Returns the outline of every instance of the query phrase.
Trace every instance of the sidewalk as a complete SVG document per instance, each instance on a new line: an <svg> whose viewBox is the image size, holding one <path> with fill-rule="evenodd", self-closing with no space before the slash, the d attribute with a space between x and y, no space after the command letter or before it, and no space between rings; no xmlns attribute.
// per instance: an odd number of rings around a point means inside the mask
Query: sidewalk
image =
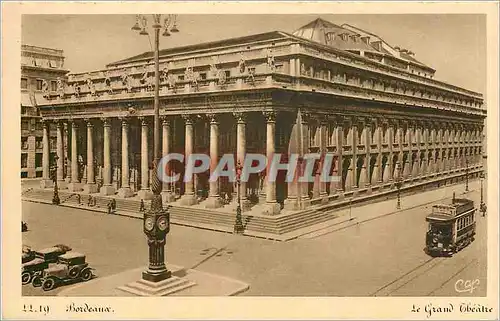
<svg viewBox="0 0 500 321"><path fill-rule="evenodd" d="M367 204L345 209L339 210L339 219L344 219L338 224L331 224L322 228L321 227L310 233L304 234L298 238L308 239L316 237L352 226L386 216L401 213L407 210L425 205L431 205L445 199L451 199L454 191L456 197L467 197L466 194L478 192L480 188L480 180L469 181L469 192L465 194L465 184L460 184L452 185L433 190L426 191L411 195L401 196L401 210L396 209L398 199L389 199L371 204ZM475 204L477 208L480 204Z"/></svg>
<svg viewBox="0 0 500 321"><path fill-rule="evenodd" d="M171 271L173 276L194 283L194 285L169 294L169 296L234 296L246 291L249 289L249 285L243 282L229 278L197 270L190 269L186 270L179 266L167 264L167 269ZM135 296L134 294L124 291L118 288L136 281L140 280L142 273L146 268L142 267L101 278L96 278L87 282L81 283L63 290L56 295L59 296L69 296L73 297L80 296L113 296L126 297Z"/></svg>

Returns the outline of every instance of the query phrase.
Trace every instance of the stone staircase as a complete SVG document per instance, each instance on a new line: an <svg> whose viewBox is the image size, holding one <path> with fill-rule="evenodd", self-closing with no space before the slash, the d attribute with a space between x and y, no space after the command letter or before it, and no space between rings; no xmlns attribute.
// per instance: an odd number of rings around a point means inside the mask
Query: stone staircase
<svg viewBox="0 0 500 321"><path fill-rule="evenodd" d="M341 210L357 204L363 204L396 197L396 189L380 189L376 192L370 194L360 188L359 195L351 199L347 197L338 199L334 202L324 205L313 206L308 209L299 211L284 211L277 215L272 216L251 212L242 212L242 221L245 228L244 234L252 236L278 240L288 240L313 231L315 226L336 224L347 219ZM172 202L169 206L171 223L181 225L232 233L236 217L235 211L207 209L200 206L184 206ZM110 199L116 198L116 210L114 214L138 218L142 218L143 214L139 212L140 200L131 198L123 199L111 196L101 196L97 194L92 195L96 200L96 206L87 206L88 194L81 194L81 205L78 205L76 194L61 190L59 194L61 201L60 205L85 209L94 211L107 212L107 205ZM427 190L436 188L440 185L459 183L458 179L463 173L444 177L439 177L430 181L410 183L401 189L401 193L407 195L417 193L423 189ZM52 189L32 189L23 193L23 200L51 203L53 193ZM148 210L150 201L145 201L145 206ZM349 196L354 192L350 192L345 195Z"/></svg>

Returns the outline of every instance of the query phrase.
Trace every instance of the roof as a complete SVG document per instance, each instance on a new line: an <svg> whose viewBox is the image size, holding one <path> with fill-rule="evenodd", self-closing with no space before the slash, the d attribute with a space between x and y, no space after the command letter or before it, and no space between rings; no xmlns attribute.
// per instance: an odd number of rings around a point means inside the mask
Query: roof
<svg viewBox="0 0 500 321"><path fill-rule="evenodd" d="M455 217L453 216L447 215L445 214L433 213L429 215L426 218L427 221L443 221L441 222L447 221L451 221L455 219Z"/></svg>
<svg viewBox="0 0 500 321"><path fill-rule="evenodd" d="M60 256L60 258L65 259L70 259L82 257L85 257L85 255L77 252L70 251L65 254Z"/></svg>
<svg viewBox="0 0 500 321"><path fill-rule="evenodd" d="M359 34L325 20L319 18L296 30L293 35L323 44L329 46L344 50L357 50L377 52L375 48L359 39ZM341 39L342 33L348 36L346 40ZM328 39L327 34L334 34L333 38ZM350 36L354 36L358 37L357 42Z"/></svg>
<svg viewBox="0 0 500 321"><path fill-rule="evenodd" d="M277 31L269 32L251 35L220 40L198 44L184 46L165 49L160 50L159 57L163 56L186 52L186 51L205 50L210 50L234 44L251 43L257 41L262 41L276 39L283 39L288 37L284 33ZM107 67L110 67L140 60L149 59L153 59L153 51L147 52L108 64Z"/></svg>
<svg viewBox="0 0 500 321"><path fill-rule="evenodd" d="M62 250L58 247L51 247L43 249L42 249L36 252L43 254L46 254L55 252L59 252Z"/></svg>

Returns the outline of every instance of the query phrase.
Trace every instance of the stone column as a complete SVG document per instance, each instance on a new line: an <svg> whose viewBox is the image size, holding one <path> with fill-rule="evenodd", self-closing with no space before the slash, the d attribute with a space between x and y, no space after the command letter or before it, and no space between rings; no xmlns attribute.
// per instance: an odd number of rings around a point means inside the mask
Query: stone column
<svg viewBox="0 0 500 321"><path fill-rule="evenodd" d="M338 117L334 120L336 121L336 126L335 133L336 137L337 159L336 167L334 171L338 177L338 182L334 184L337 194L339 194L340 198L344 197L343 191L344 192L342 179L343 175L343 130L344 120L342 117ZM330 185L330 193L332 194L334 189Z"/></svg>
<svg viewBox="0 0 500 321"><path fill-rule="evenodd" d="M216 168L218 164L219 152L219 122L216 114L209 114L208 116L210 123L210 176L214 173ZM217 180L209 180L209 195L207 199L201 203L207 208L218 208L222 206L219 191L219 179L217 176ZM242 200L246 190L243 181L240 186L240 196ZM243 166L243 156L241 160L241 166ZM239 134L240 134L238 130L238 140L240 139Z"/></svg>
<svg viewBox="0 0 500 321"><path fill-rule="evenodd" d="M72 176L71 169L71 164L70 155L71 151L69 149L69 123L64 123L63 140L64 160L64 165L65 163L64 170L65 182L68 183L72 182L71 177Z"/></svg>
<svg viewBox="0 0 500 321"><path fill-rule="evenodd" d="M141 188L138 194L139 198L145 200L151 200L153 195L150 189L149 182L150 184L149 173L150 175L149 168L149 164L148 137L149 126L147 119L144 117L140 117L139 119L141 123Z"/></svg>
<svg viewBox="0 0 500 321"><path fill-rule="evenodd" d="M194 144L194 128L193 119L187 115L183 115L185 122L185 164L187 164L188 159L193 152ZM192 174L191 177L187 178L185 182L185 190L184 194L180 199L182 205L192 205L197 203L197 199L195 193L194 178Z"/></svg>
<svg viewBox="0 0 500 321"><path fill-rule="evenodd" d="M42 164L43 168L43 172L42 179L40 182L40 188L49 188L53 187L53 182L50 176L50 143L49 138L50 126L47 121L42 121L43 129L43 142L42 140L43 147Z"/></svg>
<svg viewBox="0 0 500 321"><path fill-rule="evenodd" d="M64 160L63 137L63 124L61 121L57 121L56 125L57 133L57 142L56 140L57 145L56 150L58 159L57 162L57 171L56 176L57 174L58 188L60 189L65 188L66 185L64 179Z"/></svg>
<svg viewBox="0 0 500 321"><path fill-rule="evenodd" d="M370 179L371 173L370 174L371 151L371 127L372 125L368 119L364 119L364 125L363 132L365 148L365 157L360 174L360 187L370 187Z"/></svg>
<svg viewBox="0 0 500 321"><path fill-rule="evenodd" d="M170 120L163 116L162 121L162 153L164 157L169 154L171 150L171 124ZM161 196L162 194L163 202L168 203L175 201L175 182L163 182ZM165 169L170 176L172 172L169 164L165 164ZM157 175L154 172L153 175Z"/></svg>
<svg viewBox="0 0 500 321"><path fill-rule="evenodd" d="M84 193L98 193L98 187L95 181L94 162L93 139L93 125L91 120L87 120L87 181L84 187Z"/></svg>
<svg viewBox="0 0 500 321"><path fill-rule="evenodd" d="M73 192L82 191L82 185L79 181L78 160L78 146L77 142L78 138L78 125L74 120L71 124L71 160L72 158L71 167L71 183L68 184L69 191Z"/></svg>
<svg viewBox="0 0 500 321"><path fill-rule="evenodd" d="M300 138L300 157L303 158L305 154L309 153L310 143L309 127L310 119L310 115L301 111L300 118L300 124L299 128ZM298 197L300 208L303 209L307 208L311 205L311 200L309 194L309 182L298 182L299 190ZM306 164L305 161L301 163L302 169L305 169ZM274 155L274 140L272 146ZM268 122L268 138L269 136L269 124ZM274 122L273 125L273 134L274 132ZM274 187L273 191L275 191L275 183ZM273 140L275 135L272 135ZM268 147L269 149L269 142Z"/></svg>
<svg viewBox="0 0 500 321"><path fill-rule="evenodd" d="M358 138L358 129L357 118L354 118L351 124L350 133L351 131L351 144L352 156L351 165L349 168L350 172L348 175L350 174L351 180L350 186L355 189L359 188L357 178L357 160L358 156L357 152Z"/></svg>
<svg viewBox="0 0 500 321"><path fill-rule="evenodd" d="M123 198L132 197L134 194L131 189L129 183L129 170L130 172L129 163L129 126L128 119L122 118L121 126L122 128L121 151L121 186L118 192L118 196Z"/></svg>
<svg viewBox="0 0 500 321"><path fill-rule="evenodd" d="M264 112L264 116L266 120L266 153L268 161L272 160L275 153L275 134L276 116L275 112ZM280 212L280 205L276 201L276 184L274 180L270 180L269 173L267 173L266 180L267 180L266 189L266 202L264 205L262 212L268 214L276 214Z"/></svg>
<svg viewBox="0 0 500 321"><path fill-rule="evenodd" d="M293 180L288 183L287 197L284 203L284 208L290 210L297 210L300 208L298 200L299 186L298 187L299 182L298 181L300 174L299 166L297 166L295 171ZM289 154L299 154L300 150L300 142L299 144L300 136L299 132L300 128L300 121L298 113L295 119L294 124L292 128L290 142L288 148Z"/></svg>
<svg viewBox="0 0 500 321"><path fill-rule="evenodd" d="M103 131L103 159L104 163L103 174L103 185L100 190L100 194L104 196L109 195L114 195L116 189L111 185L112 177L111 150L111 121L107 118L102 118L104 130Z"/></svg>

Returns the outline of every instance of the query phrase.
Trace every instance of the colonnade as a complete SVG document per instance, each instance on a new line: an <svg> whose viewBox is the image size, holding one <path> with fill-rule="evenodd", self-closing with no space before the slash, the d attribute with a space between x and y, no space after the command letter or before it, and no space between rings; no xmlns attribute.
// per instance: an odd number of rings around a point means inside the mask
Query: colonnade
<svg viewBox="0 0 500 321"><path fill-rule="evenodd" d="M340 179L326 183L322 178L322 158L314 166L314 182L288 182L281 199L277 200L277 182L265 179L259 192L257 204L250 202L246 182L241 182L240 195L244 211L258 205L262 212L276 214L284 207L290 209L307 208L312 203L324 203L351 192L370 192L375 189L392 188L394 181L399 180L411 183L464 170L481 162L482 124L473 123L418 120L410 118L385 118L337 115L317 115L304 113L294 121L294 117L290 118L298 130L290 132L287 141L300 141L300 150L287 150L302 155L309 153L331 154L333 162L328 174ZM60 187L72 192L97 193L104 195L117 195L125 198L133 196L135 191L130 187L130 122L133 117L120 117L120 137L113 137L112 118L94 118L71 120L43 121L43 180L49 180L49 125L57 127L57 179ZM195 150L195 123L199 118L188 115L176 116L162 116L162 152L164 156L173 151L172 119L182 120L184 128L184 155L186 160ZM150 184L151 164L149 145L151 116L140 116L141 188L137 193L142 200L151 198ZM209 126L210 173L214 172L220 157L221 114L209 114L202 118ZM261 113L264 123L258 124L260 130L265 130L265 152L267 159L272 159L277 147L276 141L283 132L277 129L277 112L270 111ZM232 113L236 139L235 160L243 165L247 149L247 120L250 113ZM208 196L201 203L208 208L218 208L224 206L219 181L207 184ZM196 176L182 183L184 192L178 200L182 205L194 205L200 201L196 194ZM77 139L86 125L86 172L83 178L79 174L77 159L81 153ZM120 164L112 164L112 140L121 140ZM176 201L175 191L169 182L164 182L162 194L167 202ZM63 135L64 123L71 129L71 148L65 152ZM97 174L94 170L95 155L98 148L102 149L102 169ZM96 141L95 126L102 126L102 141ZM69 169L65 182L64 171L65 159L70 159L68 163ZM120 178L115 174L117 165L120 170ZM96 183L99 175L101 186Z"/></svg>

